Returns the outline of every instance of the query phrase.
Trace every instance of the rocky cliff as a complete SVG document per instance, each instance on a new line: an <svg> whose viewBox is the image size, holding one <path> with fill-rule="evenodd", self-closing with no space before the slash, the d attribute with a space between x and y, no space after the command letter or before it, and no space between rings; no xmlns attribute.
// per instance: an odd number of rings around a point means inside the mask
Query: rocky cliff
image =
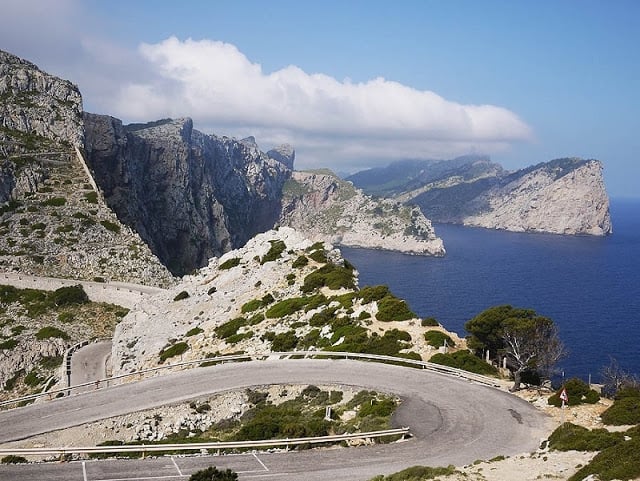
<svg viewBox="0 0 640 481"><path fill-rule="evenodd" d="M599 161L573 158L554 160L501 176L484 178L469 182L453 183L447 186L430 185L410 201L417 203L433 221L459 223L466 225L520 232L543 232L572 235L606 235L612 232L609 202L602 173L602 165Z"/></svg>
<svg viewBox="0 0 640 481"><path fill-rule="evenodd" d="M136 234L122 224L105 204L76 148L83 143L82 105L79 91L70 83L42 72L34 65L4 52L0 52L0 152L0 269L56 277L65 277L90 280L96 278L167 286L174 281L171 275Z"/></svg>
<svg viewBox="0 0 640 481"><path fill-rule="evenodd" d="M270 229L279 218L281 187L290 174L289 166L260 152L253 138L240 140L204 134L194 129L191 119L168 120L125 126L117 119L107 116L84 114L87 158L108 203L122 221L136 230L171 271L177 274L184 274L207 263L208 259L240 246L257 233Z"/></svg>
<svg viewBox="0 0 640 481"><path fill-rule="evenodd" d="M329 171L314 171L310 172L295 172L284 186L280 224L296 228L315 240L321 240L336 245L400 251L415 254L442 256L445 252L442 240L436 236L433 227L418 208L405 206L395 200L383 199L374 199L353 186L350 182L341 180Z"/></svg>

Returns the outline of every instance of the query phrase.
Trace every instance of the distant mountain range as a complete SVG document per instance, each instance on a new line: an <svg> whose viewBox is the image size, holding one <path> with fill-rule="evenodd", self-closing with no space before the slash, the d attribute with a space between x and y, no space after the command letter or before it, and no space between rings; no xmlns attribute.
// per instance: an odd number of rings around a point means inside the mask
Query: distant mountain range
<svg viewBox="0 0 640 481"><path fill-rule="evenodd" d="M612 232L609 204L602 173L601 161L575 158L556 159L512 172L482 156L466 156L450 160L409 160L394 162L385 167L366 170L345 178L368 194L390 197L405 203L418 205L426 216L434 222L452 223L522 232L543 232L578 235L606 235Z"/></svg>

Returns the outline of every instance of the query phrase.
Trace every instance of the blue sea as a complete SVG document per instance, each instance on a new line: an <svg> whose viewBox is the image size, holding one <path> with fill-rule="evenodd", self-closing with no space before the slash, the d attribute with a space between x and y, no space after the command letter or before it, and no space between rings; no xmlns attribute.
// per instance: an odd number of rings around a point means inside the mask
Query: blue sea
<svg viewBox="0 0 640 481"><path fill-rule="evenodd" d="M488 307L504 304L533 309L539 314L551 318L559 328L559 333L570 354L558 365L567 377L580 377L598 382L602 368L609 365L612 356L625 371L640 375L640 200L620 200L611 200L611 210L614 233L609 237L567 236L540 234L525 234L441 224L434 225L437 235L444 240L447 255L443 258L434 258L365 249L341 248L342 253L360 272L360 286L386 284L396 296L403 298L420 317L434 317L447 328L465 336L464 323Z"/></svg>

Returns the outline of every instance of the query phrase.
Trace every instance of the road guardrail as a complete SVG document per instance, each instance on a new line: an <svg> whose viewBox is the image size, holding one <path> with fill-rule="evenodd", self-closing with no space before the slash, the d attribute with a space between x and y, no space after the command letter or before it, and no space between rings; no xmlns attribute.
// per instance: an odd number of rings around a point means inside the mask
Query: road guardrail
<svg viewBox="0 0 640 481"><path fill-rule="evenodd" d="M258 448L273 447L286 447L308 444L321 444L364 439L370 439L397 436L407 436L411 430L407 427L394 429L362 433L300 438L231 442L221 442L178 444L128 445L108 446L72 447L40 448L10 448L6 449L0 448L0 456L14 455L19 456L37 455L48 456L63 456L69 454L98 454L139 452L144 453L170 451L187 451Z"/></svg>
<svg viewBox="0 0 640 481"><path fill-rule="evenodd" d="M259 360L264 360L277 357L286 359L297 358L338 358L379 362L406 365L441 373L447 375L453 376L493 387L501 386L496 379L455 368L434 363L399 357L362 353L319 351L308 351L272 352L255 354L251 355L247 354L224 356L185 361L156 367L119 375L107 378L52 390L0 402L0 407L20 404L42 398L52 399L73 393L76 389L93 385L97 389L108 387L121 380L153 374L161 371L199 365L207 365L218 363Z"/></svg>

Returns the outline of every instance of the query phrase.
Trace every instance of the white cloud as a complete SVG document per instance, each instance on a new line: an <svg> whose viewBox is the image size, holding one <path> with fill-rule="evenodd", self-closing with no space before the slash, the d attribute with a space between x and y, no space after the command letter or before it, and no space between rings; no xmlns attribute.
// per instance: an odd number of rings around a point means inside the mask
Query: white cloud
<svg viewBox="0 0 640 481"><path fill-rule="evenodd" d="M357 165L406 157L447 157L472 152L492 153L506 149L514 142L530 140L532 131L517 115L506 109L490 105L465 105L449 101L430 91L421 91L381 77L361 83L339 81L324 74L309 74L294 65L270 73L264 72L259 64L252 62L233 45L217 41L189 39L185 41L172 37L156 44L142 44L138 50L154 74L141 82L123 85L112 108L118 116L137 121L164 117L191 116L199 129L225 135L255 135L265 150L279 142L288 141L296 147L299 167L316 163L347 168L346 162Z"/></svg>

